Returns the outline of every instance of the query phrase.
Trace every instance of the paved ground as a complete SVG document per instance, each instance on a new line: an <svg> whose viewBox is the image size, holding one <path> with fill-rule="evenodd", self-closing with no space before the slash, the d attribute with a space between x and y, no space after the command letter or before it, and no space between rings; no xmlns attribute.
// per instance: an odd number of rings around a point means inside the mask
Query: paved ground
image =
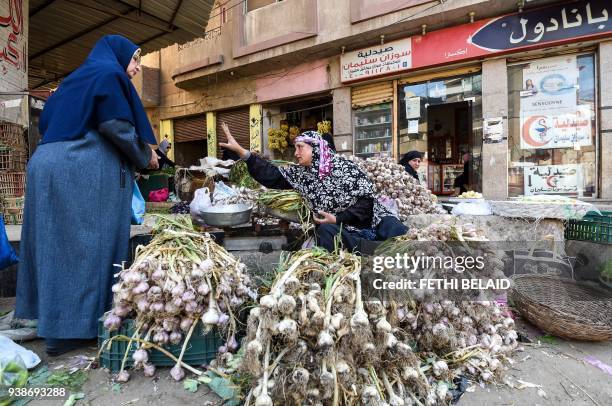
<svg viewBox="0 0 612 406"><path fill-rule="evenodd" d="M503 385L481 388L474 384L458 404L463 405L503 406L518 405L590 405L599 406L612 405L612 376L585 361L585 357L592 357L612 367L612 342L602 343L592 343L572 342L556 339L551 342L537 342L542 333L530 326L519 322L520 329L536 342L524 345L524 351L517 352L514 357L515 365L508 373L509 377L541 386L540 396L537 388L512 389ZM146 378L140 373L134 373L130 381L120 387L113 385L110 374L105 369L96 369L88 371L88 380L82 390L86 397L77 403L81 405L221 405L220 399L203 384L196 393L187 392L182 385L173 381L169 376L169 368L159 368L156 378ZM44 352L44 342L39 339L22 344L40 355L43 363L53 370L69 364L75 356L82 355L94 357L97 349L93 347L85 350L75 351L56 358L48 358ZM63 405L60 401L33 401L29 405ZM12 307L12 300L0 300L0 311Z"/></svg>

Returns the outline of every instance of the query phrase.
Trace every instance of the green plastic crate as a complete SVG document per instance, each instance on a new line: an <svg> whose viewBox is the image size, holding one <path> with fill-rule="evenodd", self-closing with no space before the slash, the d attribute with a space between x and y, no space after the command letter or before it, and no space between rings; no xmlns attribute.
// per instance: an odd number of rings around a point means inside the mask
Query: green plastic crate
<svg viewBox="0 0 612 406"><path fill-rule="evenodd" d="M605 244L612 244L612 211L602 211L600 216L597 212L590 211L580 220L569 220L565 229L565 238L569 240L577 240L588 241Z"/></svg>
<svg viewBox="0 0 612 406"><path fill-rule="evenodd" d="M207 363L215 358L217 353L218 347L223 344L223 340L216 328L207 334L203 334L202 323L200 321L191 337L187 348L183 357L183 361L189 365L197 367ZM112 372L119 372L123 358L128 345L128 341L116 340L111 345L110 350L104 350L100 356L100 366L108 369ZM124 335L131 337L134 332L133 320L125 320L119 330L111 333L106 330L103 325L103 317L98 322L98 347L100 348L105 340L117 335ZM174 366L175 362L164 354L154 349L149 349L149 361L156 366ZM177 345L168 345L163 347L178 358L182 347L182 343ZM131 366L133 363L131 356L137 347L137 343L132 342L126 364L126 366Z"/></svg>

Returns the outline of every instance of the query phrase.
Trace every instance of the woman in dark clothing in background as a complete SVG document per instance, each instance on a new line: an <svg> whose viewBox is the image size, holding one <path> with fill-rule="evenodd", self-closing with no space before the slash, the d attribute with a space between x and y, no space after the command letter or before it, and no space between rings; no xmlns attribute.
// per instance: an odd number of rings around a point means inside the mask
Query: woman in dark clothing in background
<svg viewBox="0 0 612 406"><path fill-rule="evenodd" d="M20 250L15 317L22 319L38 319L38 336L44 337L48 355L58 355L85 344L83 340L96 338L98 331L98 320L110 307L112 300L111 286L116 265L128 260L133 176L134 168L158 168L157 156L148 144L157 144L139 96L129 79L140 71L140 49L126 38L114 34L100 39L83 64L67 77L47 102L40 118L41 141L28 165L25 207Z"/></svg>
<svg viewBox="0 0 612 406"><path fill-rule="evenodd" d="M420 165L422 158L422 153L418 151L414 150L405 154L399 162L400 165L404 166L405 170L413 177L418 181L420 181L417 171Z"/></svg>
<svg viewBox="0 0 612 406"><path fill-rule="evenodd" d="M220 145L235 152L246 162L250 175L265 187L276 189L294 189L302 195L309 207L315 214L317 244L331 252L334 248L334 237L341 232L343 247L351 252L357 248L362 238L382 240L405 234L408 229L375 198L374 186L365 173L354 163L330 150L326 141L322 139L319 133L312 131L306 132L295 139L295 155L299 164L285 167L277 167L240 146L231 135L227 126L224 122L222 126L228 142Z"/></svg>

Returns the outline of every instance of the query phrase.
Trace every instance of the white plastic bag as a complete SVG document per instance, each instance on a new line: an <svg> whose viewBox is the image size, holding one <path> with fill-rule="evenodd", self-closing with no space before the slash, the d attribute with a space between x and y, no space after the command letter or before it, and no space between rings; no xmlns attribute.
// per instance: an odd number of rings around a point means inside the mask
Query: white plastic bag
<svg viewBox="0 0 612 406"><path fill-rule="evenodd" d="M15 343L7 337L0 335L0 362L7 363L18 358L22 360L26 368L30 369L42 362L37 354Z"/></svg>
<svg viewBox="0 0 612 406"><path fill-rule="evenodd" d="M491 215L492 211L488 203L484 200L480 202L462 202L458 204L453 208L451 213L456 216L463 215Z"/></svg>
<svg viewBox="0 0 612 406"><path fill-rule="evenodd" d="M216 204L221 201L223 201L236 196L237 194L236 190L231 187L227 186L223 181L215 182L215 189L213 195L213 202Z"/></svg>
<svg viewBox="0 0 612 406"><path fill-rule="evenodd" d="M210 196L210 192L208 188L204 187L196 190L194 194L194 198L190 204L190 212L192 215L201 213L205 209L211 206L212 204Z"/></svg>

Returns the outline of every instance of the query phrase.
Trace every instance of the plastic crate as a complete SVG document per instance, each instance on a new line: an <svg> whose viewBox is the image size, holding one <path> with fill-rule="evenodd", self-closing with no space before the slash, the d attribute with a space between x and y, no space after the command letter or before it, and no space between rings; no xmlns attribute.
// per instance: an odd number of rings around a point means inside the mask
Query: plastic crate
<svg viewBox="0 0 612 406"><path fill-rule="evenodd" d="M575 240L588 241L606 244L612 244L612 211L602 211L600 216L597 212L590 211L580 220L569 220L565 228L565 238L569 240Z"/></svg>
<svg viewBox="0 0 612 406"><path fill-rule="evenodd" d="M223 340L216 328L207 334L203 334L202 324L200 320L197 326L191 337L187 348L183 357L183 362L195 367L198 367L209 362L215 358L217 353L218 347L223 344ZM119 372L123 358L129 342L116 340L112 342L110 349L102 351L100 355L100 366L108 369L112 372ZM111 333L106 330L103 325L103 318L100 318L98 325L98 347L100 348L106 340L117 335L124 335L131 337L134 332L133 320L125 320L119 330ZM164 354L154 349L149 349L149 361L156 366L174 366L175 362ZM167 345L163 347L178 358L182 347L182 343L175 345ZM137 343L132 342L130 348L126 366L132 367L133 362L131 356L137 347Z"/></svg>

